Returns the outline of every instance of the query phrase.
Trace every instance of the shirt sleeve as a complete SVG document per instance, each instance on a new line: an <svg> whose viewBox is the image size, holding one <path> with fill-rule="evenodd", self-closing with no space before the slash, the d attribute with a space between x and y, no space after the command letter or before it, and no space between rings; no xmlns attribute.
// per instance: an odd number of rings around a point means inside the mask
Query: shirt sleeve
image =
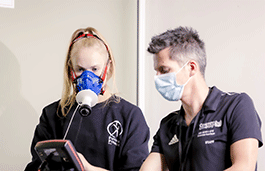
<svg viewBox="0 0 265 171"><path fill-rule="evenodd" d="M40 158L39 158L37 153L36 152L34 148L37 143L38 142L43 140L52 139L51 132L48 120L46 113L46 110L44 109L39 121L39 124L37 125L35 130L34 135L31 146L32 161L26 165L25 171L37 171L39 166L40 166L41 162Z"/></svg>
<svg viewBox="0 0 265 171"><path fill-rule="evenodd" d="M163 154L162 149L161 151L160 137L160 129L159 129L153 138L154 140L152 147L151 152L157 152Z"/></svg>
<svg viewBox="0 0 265 171"><path fill-rule="evenodd" d="M236 104L230 117L229 126L229 133L231 136L231 144L239 140L247 138L254 138L258 140L259 142L259 147L263 146L261 131L261 121L254 107L254 105L251 99L247 94L243 93L239 95L235 101Z"/></svg>
<svg viewBox="0 0 265 171"><path fill-rule="evenodd" d="M127 118L127 122L126 126L128 130L125 139L123 140L124 142L121 148L121 153L123 154L119 157L118 166L119 170L134 171L139 170L142 164L148 155L149 154L148 145L149 137L150 135L149 128L140 109L136 107L131 111L130 118Z"/></svg>
<svg viewBox="0 0 265 171"><path fill-rule="evenodd" d="M159 129L158 130L153 138L154 140L152 147L151 152L157 152L161 154L164 154L164 151L162 145L164 139L167 138L167 133L173 128L175 131L174 124L176 122L177 118L176 119L177 115L175 114L179 111L176 111L169 114L161 120Z"/></svg>

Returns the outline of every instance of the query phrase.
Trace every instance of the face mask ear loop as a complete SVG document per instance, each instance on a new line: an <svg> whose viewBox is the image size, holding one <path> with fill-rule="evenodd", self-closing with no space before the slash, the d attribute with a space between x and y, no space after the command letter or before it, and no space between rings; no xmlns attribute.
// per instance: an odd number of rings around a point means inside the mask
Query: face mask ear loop
<svg viewBox="0 0 265 171"><path fill-rule="evenodd" d="M189 62L188 60L179 70L180 71L176 72L176 74L180 72Z"/></svg>
<svg viewBox="0 0 265 171"><path fill-rule="evenodd" d="M180 71L176 72L176 75L190 62L188 61L181 67L182 68L178 70ZM185 86L189 81L192 77L192 75L187 81L187 82L182 85Z"/></svg>
<svg viewBox="0 0 265 171"><path fill-rule="evenodd" d="M193 76L189 77L189 78L185 84L184 83L184 87L190 80ZM183 67L188 64L189 61L183 66Z"/></svg>
<svg viewBox="0 0 265 171"><path fill-rule="evenodd" d="M193 76L191 76L184 85L185 86L189 81L192 77Z"/></svg>

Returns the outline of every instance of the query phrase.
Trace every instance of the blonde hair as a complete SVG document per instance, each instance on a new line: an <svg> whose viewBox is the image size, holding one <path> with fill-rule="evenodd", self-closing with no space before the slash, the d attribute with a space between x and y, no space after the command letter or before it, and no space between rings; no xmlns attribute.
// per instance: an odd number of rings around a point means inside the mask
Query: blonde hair
<svg viewBox="0 0 265 171"><path fill-rule="evenodd" d="M106 83L112 76L113 86L116 90L117 89L115 83L115 62L113 57L112 52L108 44L101 34L95 29L91 27L86 27L88 28L81 28L76 30L72 35L65 62L64 67L64 78L62 96L60 102L60 106L59 106L63 116L66 116L74 104L75 103L76 91L76 86L73 82L72 77L72 73L71 73L73 68L71 58L73 51L77 51L81 49L83 47L90 47L95 45L99 45L100 48L100 44L106 47L104 47L108 52L108 57L111 62L110 61L110 66L106 75ZM81 39L83 43L79 43L75 43L76 40L78 42L77 39L81 34L89 34L94 35L93 38L86 38L86 40ZM120 100L118 97L114 96L114 101L118 103ZM111 101L107 99L106 104L110 102Z"/></svg>

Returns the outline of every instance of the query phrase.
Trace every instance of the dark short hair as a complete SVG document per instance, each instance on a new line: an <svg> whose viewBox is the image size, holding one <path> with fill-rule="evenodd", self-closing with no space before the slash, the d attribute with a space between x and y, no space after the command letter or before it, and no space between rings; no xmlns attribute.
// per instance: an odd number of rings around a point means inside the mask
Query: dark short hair
<svg viewBox="0 0 265 171"><path fill-rule="evenodd" d="M170 49L170 59L176 60L177 61L182 64L192 59L199 63L200 71L204 77L206 62L206 55L204 42L200 39L197 31L190 27L181 27L181 26L177 28L172 30L168 30L165 32L161 34L157 35L153 37L152 38L148 48L147 51L153 54L157 54L158 53L162 50L169 47Z"/></svg>

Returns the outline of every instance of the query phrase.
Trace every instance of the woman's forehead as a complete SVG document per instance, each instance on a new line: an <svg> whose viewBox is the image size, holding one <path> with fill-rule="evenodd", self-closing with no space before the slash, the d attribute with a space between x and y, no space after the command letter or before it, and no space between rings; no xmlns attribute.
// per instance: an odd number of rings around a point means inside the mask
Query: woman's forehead
<svg viewBox="0 0 265 171"><path fill-rule="evenodd" d="M93 47L87 48L89 47L85 47L80 49L79 50L73 57L73 61L77 62L75 63L90 62L94 62L92 61L99 63L97 62L105 63L106 60L107 62L107 56L108 58L107 54L101 51L96 48L91 48Z"/></svg>

